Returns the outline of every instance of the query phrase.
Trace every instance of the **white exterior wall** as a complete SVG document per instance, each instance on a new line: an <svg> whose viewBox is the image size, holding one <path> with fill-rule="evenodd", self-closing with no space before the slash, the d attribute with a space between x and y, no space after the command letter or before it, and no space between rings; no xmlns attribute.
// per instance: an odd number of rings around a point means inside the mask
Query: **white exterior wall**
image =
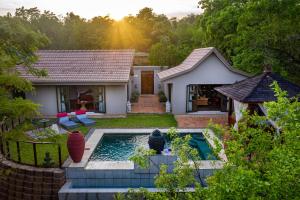
<svg viewBox="0 0 300 200"><path fill-rule="evenodd" d="M127 85L108 85L110 86L105 86L106 106L106 114L126 114L127 93Z"/></svg>
<svg viewBox="0 0 300 200"><path fill-rule="evenodd" d="M191 71L168 80L164 81L164 87L166 95L168 98L167 89L167 84L172 82L172 100L171 104L172 108L172 113L177 114L186 114L186 95L187 85L192 84L232 84L238 81L240 81L246 78L245 76L235 73L231 71L213 54L212 54L196 68Z"/></svg>
<svg viewBox="0 0 300 200"><path fill-rule="evenodd" d="M131 92L135 91L139 92L140 95L141 93L141 72L144 71L153 71L154 73L154 94L158 94L159 91L163 90L163 87L157 75L158 72L165 70L163 69L167 69L167 67L153 66L135 66L133 67L134 73L134 77L132 78L131 91Z"/></svg>
<svg viewBox="0 0 300 200"><path fill-rule="evenodd" d="M35 91L31 93L26 93L26 99L32 100L33 102L41 105L39 111L44 115L56 115L58 111L57 110L56 88L55 86L54 86L35 86Z"/></svg>

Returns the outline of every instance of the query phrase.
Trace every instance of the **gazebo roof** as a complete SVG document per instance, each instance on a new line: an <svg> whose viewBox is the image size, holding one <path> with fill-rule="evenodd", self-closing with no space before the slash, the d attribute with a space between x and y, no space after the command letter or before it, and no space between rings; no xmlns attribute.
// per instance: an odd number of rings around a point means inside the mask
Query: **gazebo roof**
<svg viewBox="0 0 300 200"><path fill-rule="evenodd" d="M222 94L240 102L249 103L259 103L278 100L277 99L274 94L272 87L270 85L276 80L282 90L287 91L288 95L290 98L300 94L300 87L284 79L277 74L270 72L263 72L265 73L252 77L251 77L231 85L223 86L214 89Z"/></svg>

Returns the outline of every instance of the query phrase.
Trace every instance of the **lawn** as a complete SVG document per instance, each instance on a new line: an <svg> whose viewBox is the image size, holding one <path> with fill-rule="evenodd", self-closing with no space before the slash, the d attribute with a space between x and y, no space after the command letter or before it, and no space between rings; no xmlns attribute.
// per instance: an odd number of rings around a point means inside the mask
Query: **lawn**
<svg viewBox="0 0 300 200"><path fill-rule="evenodd" d="M130 114L125 118L116 118L94 119L96 121L96 125L92 128L162 128L177 127L177 123L173 115L167 114ZM38 145L36 146L37 150L37 155L38 165L42 165L44 160L45 154L47 152L49 152L51 157L55 163L56 167L58 164L58 148L56 144ZM14 140L29 141L35 141L26 135L25 136L24 131L31 129L31 124L25 124L18 127L12 131L4 135ZM33 152L33 148L31 144L20 142L20 151L22 163L30 164L34 164ZM37 142L55 142L61 144L62 158L63 162L68 157L68 153L66 145L67 139L67 135L59 135L54 137L46 139L40 140ZM12 159L18 161L17 153L17 149L16 142L11 141L9 144L10 150L10 154ZM85 136L90 129L89 127L81 126L75 130L80 130Z"/></svg>

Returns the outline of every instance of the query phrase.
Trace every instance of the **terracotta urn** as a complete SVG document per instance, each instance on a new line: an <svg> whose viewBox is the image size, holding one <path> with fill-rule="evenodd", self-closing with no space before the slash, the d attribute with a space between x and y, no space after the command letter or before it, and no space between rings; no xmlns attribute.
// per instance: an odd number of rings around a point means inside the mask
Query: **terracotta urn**
<svg viewBox="0 0 300 200"><path fill-rule="evenodd" d="M68 135L67 146L69 154L72 160L76 163L80 162L83 156L84 151L85 147L85 142L84 137L82 133L78 131L73 131Z"/></svg>

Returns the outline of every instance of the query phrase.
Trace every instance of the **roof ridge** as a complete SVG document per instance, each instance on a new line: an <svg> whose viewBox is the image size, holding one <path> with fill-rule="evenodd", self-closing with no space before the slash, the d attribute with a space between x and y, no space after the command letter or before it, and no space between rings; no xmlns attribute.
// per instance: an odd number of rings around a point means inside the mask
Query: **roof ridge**
<svg viewBox="0 0 300 200"><path fill-rule="evenodd" d="M252 88L249 92L243 99L243 100L247 99L250 95L260 84L266 75L270 73L266 72L265 73L264 72L260 78L259 82L257 83L255 87ZM256 76L252 77L252 78L256 78L254 77ZM249 79L251 79L250 77Z"/></svg>
<svg viewBox="0 0 300 200"><path fill-rule="evenodd" d="M84 49L80 50L82 49L74 49L70 50L66 49L41 49L36 52L118 52L122 51L126 52L127 51L131 51L135 52L135 49L94 49L88 50Z"/></svg>

